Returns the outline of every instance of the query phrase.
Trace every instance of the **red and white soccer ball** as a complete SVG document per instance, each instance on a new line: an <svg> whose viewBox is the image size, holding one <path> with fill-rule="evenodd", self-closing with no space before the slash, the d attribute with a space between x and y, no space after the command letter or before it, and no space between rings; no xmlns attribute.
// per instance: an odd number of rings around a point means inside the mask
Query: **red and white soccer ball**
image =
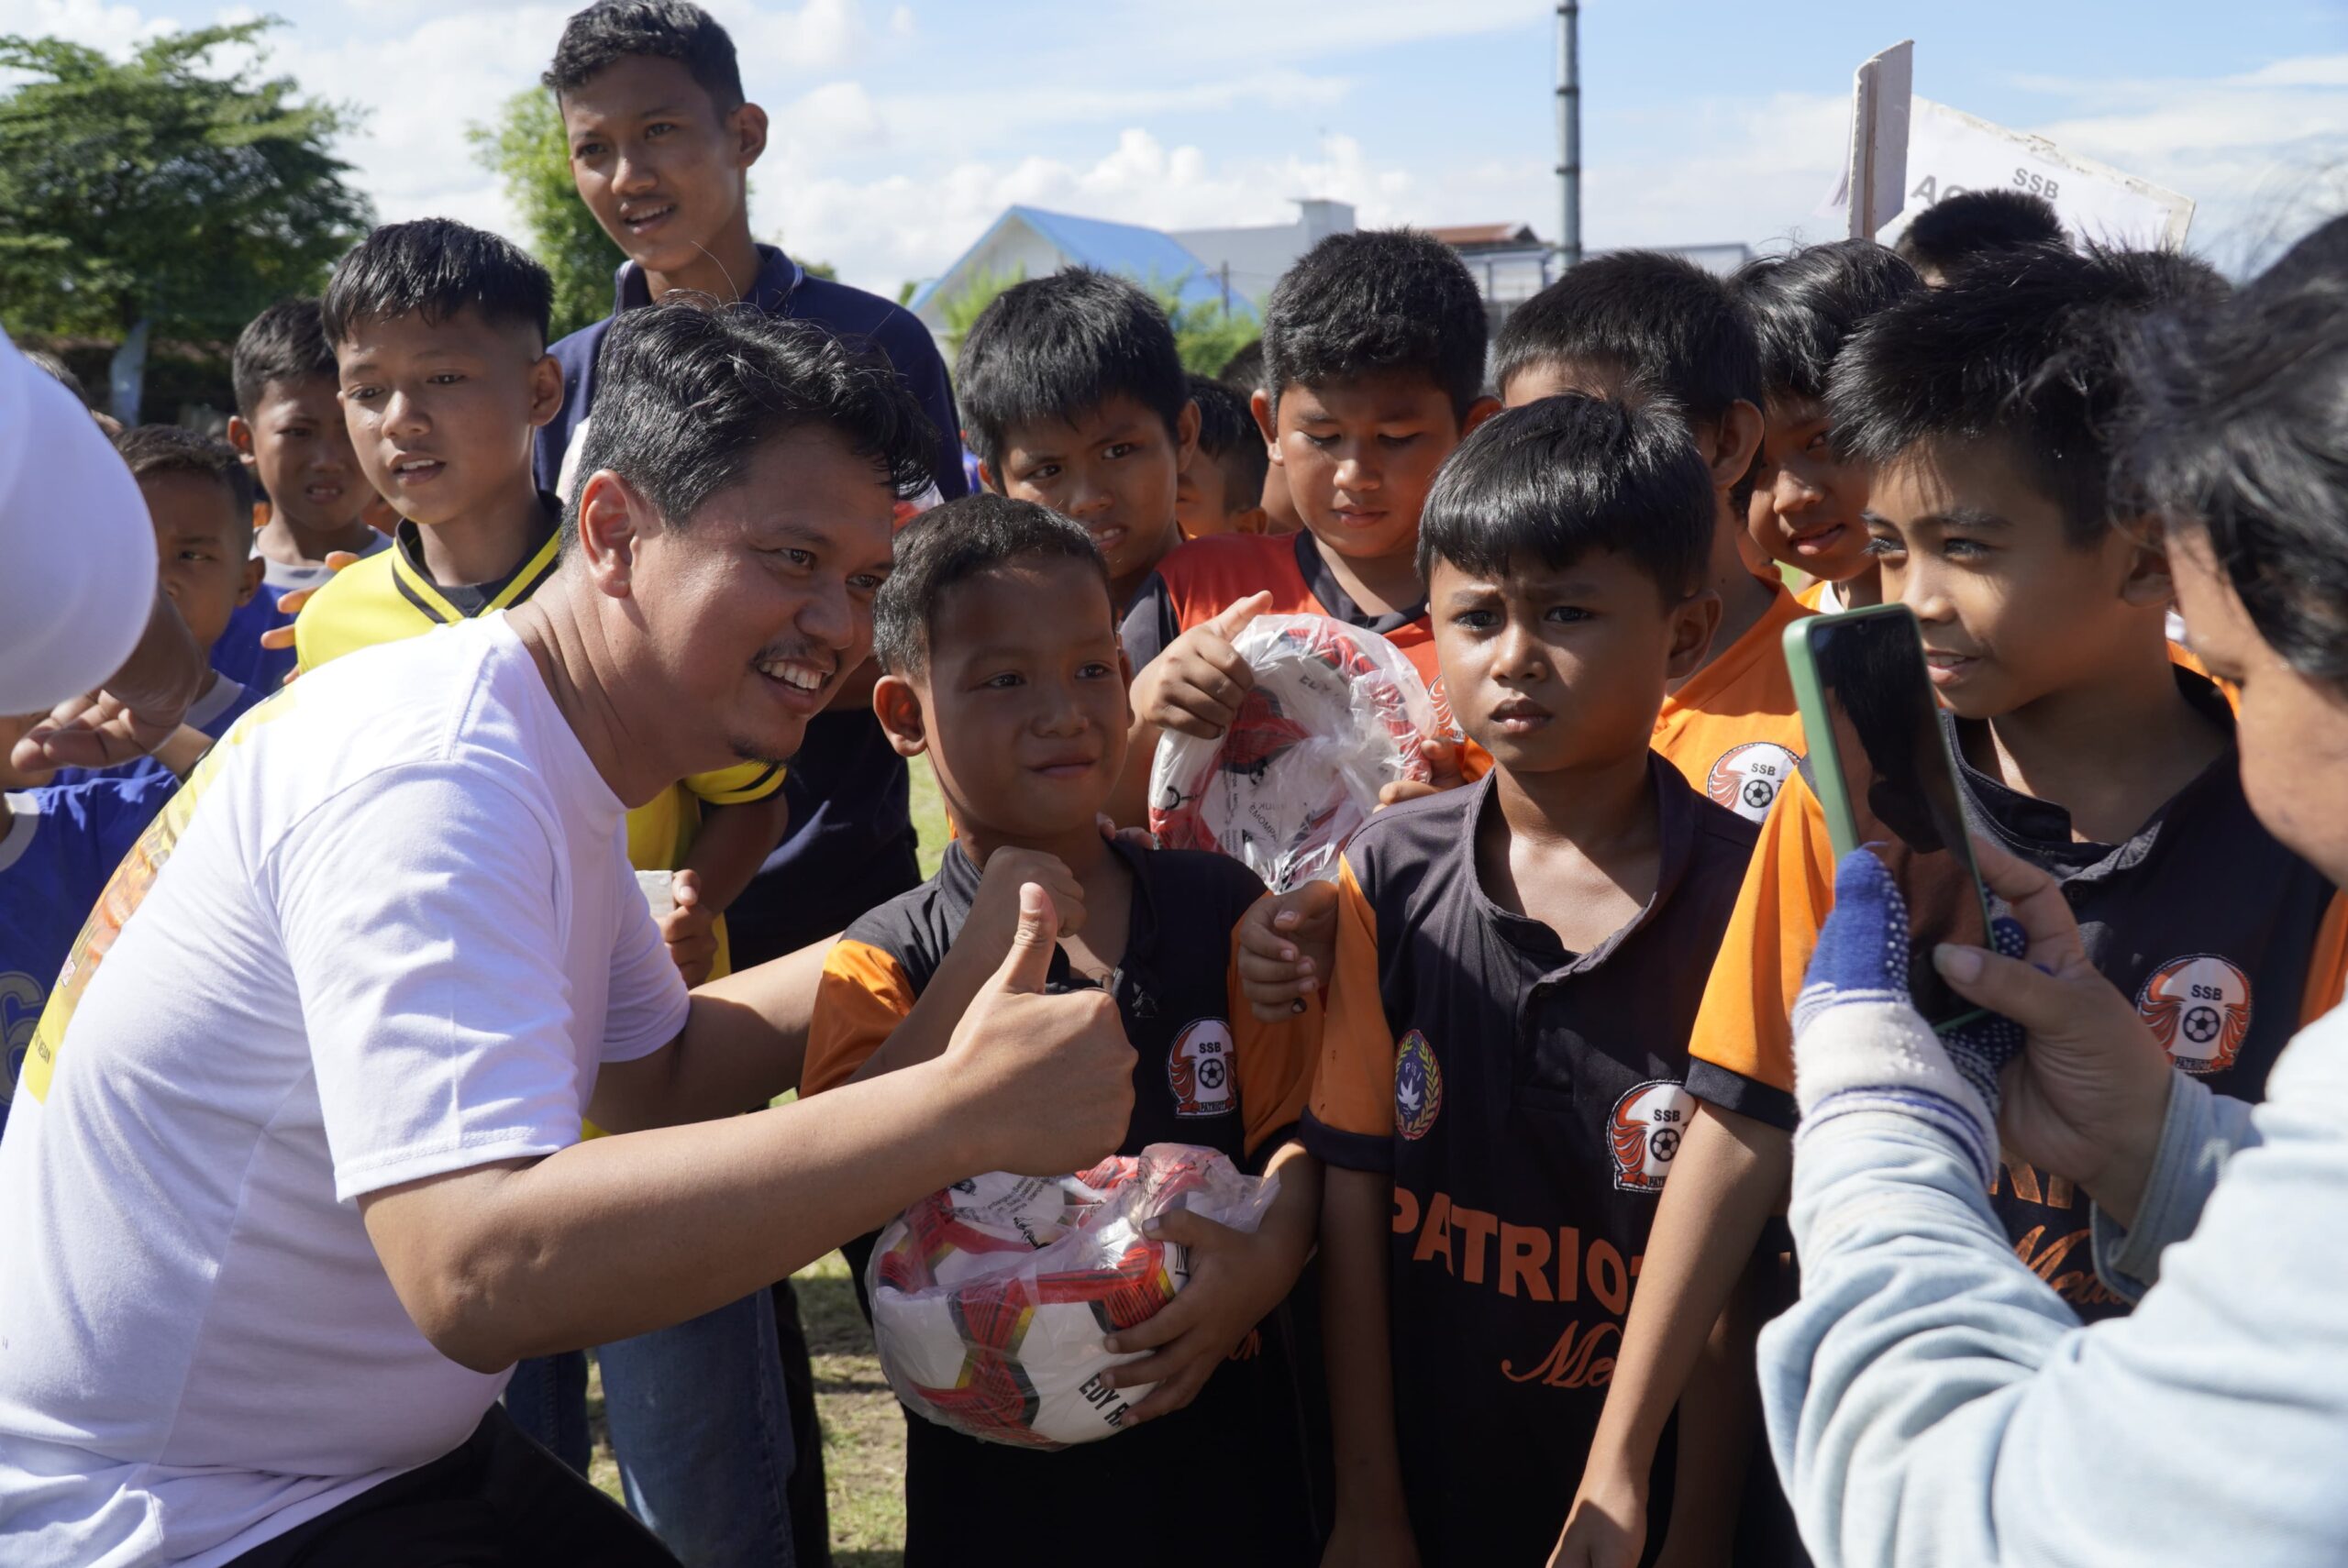
<svg viewBox="0 0 2348 1568"><path fill-rule="evenodd" d="M1243 1176L1221 1154L1184 1145L1158 1144L1069 1176L1045 1180L991 1172L917 1202L882 1231L867 1279L881 1367L901 1400L918 1415L983 1441L1048 1449L1101 1440L1116 1432L1148 1388L1111 1389L1103 1375L1140 1353L1113 1355L1104 1346L1109 1333L1146 1321L1188 1283L1184 1248L1144 1235L1144 1221L1176 1208L1189 1208L1239 1229L1254 1229L1277 1184Z"/></svg>

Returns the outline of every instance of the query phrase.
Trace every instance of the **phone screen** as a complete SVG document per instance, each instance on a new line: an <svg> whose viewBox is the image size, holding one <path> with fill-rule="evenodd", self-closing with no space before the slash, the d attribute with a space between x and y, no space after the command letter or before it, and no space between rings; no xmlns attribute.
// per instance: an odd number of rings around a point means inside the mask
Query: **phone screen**
<svg viewBox="0 0 2348 1568"><path fill-rule="evenodd" d="M1906 898L1911 920L1910 988L1920 1013L1937 1025L1973 1010L1944 985L1929 961L1933 945L1945 942L1986 946L1987 916L1952 763L1914 620L1903 613L1813 622L1808 636L1833 730L1842 781L1860 840L1885 862Z"/></svg>

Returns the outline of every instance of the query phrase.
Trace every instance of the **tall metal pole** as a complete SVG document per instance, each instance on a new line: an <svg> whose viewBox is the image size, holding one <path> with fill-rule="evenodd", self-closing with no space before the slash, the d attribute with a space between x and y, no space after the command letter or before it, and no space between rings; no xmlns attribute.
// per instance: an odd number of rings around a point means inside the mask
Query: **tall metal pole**
<svg viewBox="0 0 2348 1568"><path fill-rule="evenodd" d="M1561 215L1559 250L1563 266L1570 268L1581 259L1579 106L1578 38L1578 0L1557 0L1557 70L1556 107L1559 161L1556 171L1560 182Z"/></svg>

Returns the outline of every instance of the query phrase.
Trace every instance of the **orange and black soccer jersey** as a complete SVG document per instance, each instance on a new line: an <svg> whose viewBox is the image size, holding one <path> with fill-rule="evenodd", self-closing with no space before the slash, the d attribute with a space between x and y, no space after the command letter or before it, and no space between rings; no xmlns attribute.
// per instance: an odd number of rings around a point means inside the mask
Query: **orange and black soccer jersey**
<svg viewBox="0 0 2348 1568"><path fill-rule="evenodd" d="M1694 788L1749 821L1761 822L1805 749L1802 726L1781 646L1786 627L1811 613L1787 591L1774 583L1771 605L1753 625L1665 700L1656 723L1652 746L1676 765Z"/></svg>
<svg viewBox="0 0 2348 1568"><path fill-rule="evenodd" d="M2338 1001L2348 964L2348 920L2330 882L2276 841L2250 812L2231 748L2121 845L2075 842L2067 811L2013 790L1965 761L1962 736L1975 725L1944 713L1970 825L2060 880L2092 962L2138 1009L2178 1065L2226 1095L2256 1101L2276 1056L2298 1028ZM1789 1127L1793 1123L1791 1012L1818 932L1833 904L1833 859L1822 811L1804 778L1789 786L1766 825L1706 989L1693 1044L1689 1088L1705 1100ZM2090 1320L2126 1309L2097 1279L2089 1254L2088 1202L2067 1181L2016 1162L2000 1171L1992 1200L2023 1259ZM2208 679L2179 668L2178 685L2206 717L2232 731L2232 710Z"/></svg>
<svg viewBox="0 0 2348 1568"><path fill-rule="evenodd" d="M1321 614L1383 635L1409 658L1433 691L1440 681L1425 602L1390 614L1372 615L1358 608L1330 572L1312 534L1301 530L1290 536L1224 535L1191 540L1167 556L1137 592L1122 623L1123 644L1136 673L1183 632L1259 591L1272 595L1267 614Z"/></svg>
<svg viewBox="0 0 2348 1568"><path fill-rule="evenodd" d="M1306 1146L1334 1166L1391 1173L1394 1187L1390 1296L1396 1427L1405 1493L1423 1561L1431 1564L1540 1564L1556 1540L1600 1409L1659 1195L1693 1104L1684 1086L1700 974L1723 933L1755 834L1752 825L1698 796L1666 761L1650 759L1663 845L1657 889L1644 911L1593 952L1568 953L1549 927L1496 905L1478 880L1477 827L1496 807L1491 780L1385 810L1347 846L1322 1061L1304 1132ZM1668 1488L1669 1444L1656 1469L1658 1488ZM1667 1518L1668 1496L1657 1491L1649 1518Z"/></svg>
<svg viewBox="0 0 2348 1568"><path fill-rule="evenodd" d="M1044 1548L1039 1561L1086 1561L1092 1549L1124 1564L1287 1564L1311 1561L1315 1550L1287 1320L1277 1312L1246 1339L1185 1409L1099 1442L1049 1453L980 1442L919 1419L908 1418L905 1562L911 1566L969 1562L987 1553L971 1537L972 1522L1000 1516L1008 1501L1063 1511L1053 1528L1078 1539L1082 1499L1160 1500L1140 1523L1083 1550ZM1320 1013L1276 1025L1257 1023L1238 994L1232 962L1237 922L1265 889L1238 861L1200 852L1145 851L1120 845L1135 880L1126 950L1110 983L1135 1056L1134 1110L1121 1153L1135 1154L1154 1142L1215 1148L1249 1169L1297 1128L1319 1050ZM825 961L803 1081L811 1094L844 1084L911 1009L965 922L981 876L958 840L935 878L855 922ZM1087 986L1056 951L1047 988L1059 993ZM872 1239L848 1249L859 1275Z"/></svg>

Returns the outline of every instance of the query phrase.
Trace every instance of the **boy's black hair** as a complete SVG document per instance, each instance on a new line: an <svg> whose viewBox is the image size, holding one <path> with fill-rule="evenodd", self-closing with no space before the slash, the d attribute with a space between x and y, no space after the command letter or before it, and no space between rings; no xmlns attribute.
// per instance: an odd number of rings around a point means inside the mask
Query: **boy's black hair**
<svg viewBox="0 0 2348 1568"><path fill-rule="evenodd" d="M2307 237L2225 304L2206 313L2167 312L2151 321L2130 359L2138 396L2123 465L2156 509L2179 526L2201 528L2261 637L2300 674L2348 693L2348 218L2336 218Z"/></svg>
<svg viewBox="0 0 2348 1568"><path fill-rule="evenodd" d="M1667 607L1697 591L1707 573L1715 524L1715 496L1710 471L1683 420L1663 404L1631 405L1578 393L1565 393L1496 414L1470 433L1442 466L1423 510L1416 565L1424 582L1438 560L1482 577L1498 578L1528 559L1560 570L1595 549L1620 553L1655 583Z"/></svg>
<svg viewBox="0 0 2348 1568"><path fill-rule="evenodd" d="M89 399L85 387L78 376L61 358L45 350L28 348L19 349L27 361L65 387L85 408L89 406Z"/></svg>
<svg viewBox="0 0 2348 1568"><path fill-rule="evenodd" d="M1897 253L1917 270L1939 272L1944 280L1979 258L1999 251L2042 244L2066 245L2066 238L2054 207L2043 198L2022 191L1996 189L1964 192L1944 199L1920 212L1896 243Z"/></svg>
<svg viewBox="0 0 2348 1568"><path fill-rule="evenodd" d="M692 298L679 298L626 312L615 320L600 350L598 398L581 456L581 481L563 508L563 548L575 542L584 476L611 469L658 508L670 528L682 528L710 496L738 481L760 441L803 427L827 426L882 472L898 498L913 498L929 485L936 435L914 398L886 360L810 322L774 317L748 304L718 306Z"/></svg>
<svg viewBox="0 0 2348 1568"><path fill-rule="evenodd" d="M1190 394L1200 409L1199 452L1223 468L1226 476L1226 495L1242 499L1244 511L1259 498L1270 461L1266 445L1252 413L1248 394L1213 378L1194 374L1189 377Z"/></svg>
<svg viewBox="0 0 2348 1568"><path fill-rule="evenodd" d="M1284 388L1293 383L1322 384L1396 370L1423 374L1449 397L1456 417L1463 422L1483 388L1489 321L1478 285L1456 251L1427 233L1401 228L1335 234L1318 242L1279 280L1267 304L1262 337L1265 366L1263 386L1276 409Z"/></svg>
<svg viewBox="0 0 2348 1568"><path fill-rule="evenodd" d="M1875 314L1927 287L1912 267L1892 251L1869 240L1854 238L1813 245L1781 257L1761 258L1746 264L1731 280L1731 287L1751 322L1760 359L1762 382L1770 403L1823 401L1833 359L1857 327Z"/></svg>
<svg viewBox="0 0 2348 1568"><path fill-rule="evenodd" d="M1259 336L1232 355L1219 370L1217 376L1222 382L1236 391L1245 398L1265 387L1266 366L1263 341Z"/></svg>
<svg viewBox="0 0 2348 1568"><path fill-rule="evenodd" d="M1623 378L1645 395L1662 395L1694 421L1717 421L1739 400L1760 408L1766 393L1753 326L1724 280L1681 258L1656 251L1614 251L1583 261L1512 311L1496 341L1497 380L1503 388L1518 371L1546 364L1567 363L1599 367Z"/></svg>
<svg viewBox="0 0 2348 1568"><path fill-rule="evenodd" d="M1048 276L1015 283L989 303L963 338L955 377L959 405L973 450L990 468L998 468L1013 427L1043 421L1066 421L1115 395L1127 395L1158 415L1173 436L1190 393L1171 326L1158 303L1127 278L1074 266Z"/></svg>
<svg viewBox="0 0 2348 1568"><path fill-rule="evenodd" d="M1099 576L1107 622L1113 625L1115 617L1106 564L1084 527L1039 504L980 491L928 511L906 525L896 537L894 564L873 603L873 650L882 671L902 677L918 676L927 668L930 628L947 590L994 568L1026 558L1063 558L1086 564ZM1063 615L1068 605L1038 605L1040 615Z"/></svg>
<svg viewBox="0 0 2348 1568"><path fill-rule="evenodd" d="M1827 404L1837 455L1879 467L1930 441L2003 441L2013 461L2063 513L2067 538L2079 547L2092 547L2113 518L2110 456L2127 387L2120 358L2142 317L2160 307L2201 311L2213 303L2213 272L2164 253L2095 251L2083 255L2049 244L1985 255L1943 286L1912 295L1874 316L1855 332L1834 364Z"/></svg>
<svg viewBox="0 0 2348 1568"><path fill-rule="evenodd" d="M504 237L440 217L378 226L337 264L321 303L321 326L329 344L348 343L360 324L415 314L435 326L468 305L493 324L534 326L542 345L549 331L553 284L545 268Z"/></svg>
<svg viewBox="0 0 2348 1568"><path fill-rule="evenodd" d="M239 453L227 442L179 425L150 425L130 427L114 439L116 447L134 479L166 473L192 473L216 481L221 488L240 527L242 537L249 547L255 496L254 485Z"/></svg>
<svg viewBox="0 0 2348 1568"><path fill-rule="evenodd" d="M232 355L232 382L238 414L249 422L271 383L291 384L321 378L330 384L337 379L337 361L325 331L320 301L315 298L294 298L275 303L247 325L238 337Z"/></svg>
<svg viewBox="0 0 2348 1568"><path fill-rule="evenodd" d="M634 56L670 59L681 64L723 116L745 102L735 45L724 27L691 0L599 0L569 17L542 83L558 96L579 87L620 59Z"/></svg>

